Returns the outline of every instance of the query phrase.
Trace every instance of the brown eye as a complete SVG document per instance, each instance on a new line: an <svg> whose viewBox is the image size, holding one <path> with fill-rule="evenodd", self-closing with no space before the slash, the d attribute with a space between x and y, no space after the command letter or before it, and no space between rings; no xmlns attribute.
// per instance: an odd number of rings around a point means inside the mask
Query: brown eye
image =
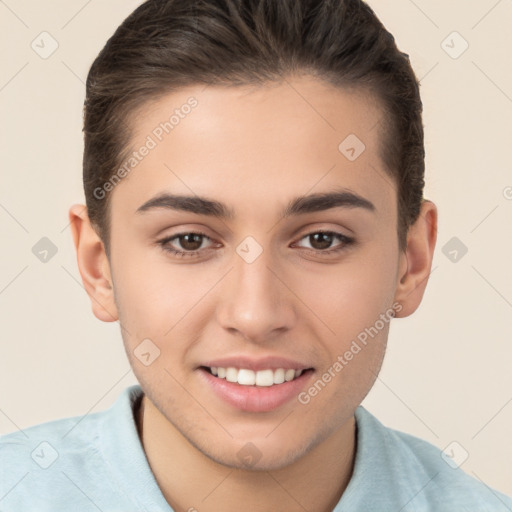
<svg viewBox="0 0 512 512"><path fill-rule="evenodd" d="M201 247L203 239L203 235L196 233L188 233L186 234L181 234L175 237L179 240L179 243L182 248L188 251L193 251L197 250Z"/></svg>
<svg viewBox="0 0 512 512"><path fill-rule="evenodd" d="M309 235L309 239L310 243L314 249L329 249L333 241L334 236L331 234L323 232L320 232Z"/></svg>
<svg viewBox="0 0 512 512"><path fill-rule="evenodd" d="M162 240L158 241L158 243L164 251L180 257L186 257L195 256L204 250L210 249L209 247L203 248L201 247L205 239L210 241L210 239L206 234L199 232L183 232L168 237Z"/></svg>
<svg viewBox="0 0 512 512"><path fill-rule="evenodd" d="M340 233L328 231L319 231L308 234L300 240L307 240L311 247L303 246L299 246L306 249L310 249L319 254L328 254L340 251L342 250L354 242L355 240ZM341 242L333 246L333 242L337 239Z"/></svg>

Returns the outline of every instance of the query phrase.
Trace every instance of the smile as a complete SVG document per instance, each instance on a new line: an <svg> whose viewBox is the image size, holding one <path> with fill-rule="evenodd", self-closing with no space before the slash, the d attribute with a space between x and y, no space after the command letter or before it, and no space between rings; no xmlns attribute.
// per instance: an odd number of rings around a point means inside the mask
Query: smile
<svg viewBox="0 0 512 512"><path fill-rule="evenodd" d="M198 375L207 388L211 390L213 394L224 402L238 410L255 413L269 412L297 399L299 394L315 376L314 368L303 367L298 369L272 368L266 368L259 362L260 369L237 368L233 366L200 366Z"/></svg>
<svg viewBox="0 0 512 512"><path fill-rule="evenodd" d="M224 379L229 382L233 383L237 383L244 386L250 386L269 387L291 381L299 377L304 371L300 369L289 369L279 368L274 370L270 369L266 369L255 371L250 369L242 368L238 369L233 367L205 367L210 373L220 379Z"/></svg>

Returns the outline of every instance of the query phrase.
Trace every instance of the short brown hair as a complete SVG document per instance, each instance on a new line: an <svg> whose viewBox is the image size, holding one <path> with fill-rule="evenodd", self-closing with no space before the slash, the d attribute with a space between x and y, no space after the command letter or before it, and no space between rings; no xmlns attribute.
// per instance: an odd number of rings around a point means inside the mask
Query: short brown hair
<svg viewBox="0 0 512 512"><path fill-rule="evenodd" d="M109 255L110 221L110 193L100 199L95 191L105 184L129 154L133 116L150 100L154 100L188 85L199 84L232 86L257 85L282 80L286 75L308 74L341 88L367 90L377 98L385 116L380 124L381 159L397 187L398 201L398 235L400 250L405 249L408 228L418 217L423 196L424 178L424 155L422 113L419 85L406 54L398 50L394 38L384 27L370 7L363 0L148 0L141 5L121 24L94 61L87 77L84 122L83 180L89 216Z"/></svg>

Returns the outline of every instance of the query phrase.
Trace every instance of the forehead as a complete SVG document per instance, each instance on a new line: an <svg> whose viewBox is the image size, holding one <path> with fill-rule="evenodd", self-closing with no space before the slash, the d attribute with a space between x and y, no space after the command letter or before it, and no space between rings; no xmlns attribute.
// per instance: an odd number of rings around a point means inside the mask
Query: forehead
<svg viewBox="0 0 512 512"><path fill-rule="evenodd" d="M382 211L396 203L394 185L386 174L380 156L382 110L374 97L364 91L339 89L310 77L301 77L256 87L189 86L145 104L130 121L133 129L131 149L139 155L113 193L112 202L123 203L127 213L133 213L143 203L159 192L164 192L220 198L236 212L253 211L255 207L261 208L263 198L268 209L274 203L282 207L289 197L344 187L368 198Z"/></svg>

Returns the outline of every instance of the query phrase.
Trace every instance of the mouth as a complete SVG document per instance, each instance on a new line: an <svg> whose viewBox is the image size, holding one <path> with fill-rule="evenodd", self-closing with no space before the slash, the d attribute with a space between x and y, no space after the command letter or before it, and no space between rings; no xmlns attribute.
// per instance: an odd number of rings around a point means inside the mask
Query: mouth
<svg viewBox="0 0 512 512"><path fill-rule="evenodd" d="M300 393L310 382L314 374L314 368L267 368L261 367L257 370L245 368L237 368L233 366L222 367L218 366L198 366L199 375L208 393L213 392L212 399L218 400L236 410L252 413L263 413L275 410L298 399Z"/></svg>
<svg viewBox="0 0 512 512"><path fill-rule="evenodd" d="M256 371L245 368L205 366L199 367L218 379L224 379L229 382L243 386L270 387L280 385L284 383L293 381L306 372L313 371L313 368L299 369L287 369L283 368L271 369L264 369Z"/></svg>

